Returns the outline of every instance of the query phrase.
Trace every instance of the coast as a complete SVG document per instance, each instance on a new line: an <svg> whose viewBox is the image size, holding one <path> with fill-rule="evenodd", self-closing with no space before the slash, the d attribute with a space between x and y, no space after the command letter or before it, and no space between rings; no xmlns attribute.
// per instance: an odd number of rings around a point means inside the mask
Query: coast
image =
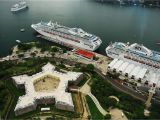
<svg viewBox="0 0 160 120"><path fill-rule="evenodd" d="M94 54L95 54L95 55L97 59L95 60L91 60L83 57L76 54L75 51L69 50L63 53L62 49L59 47L60 50L56 52L47 51L46 49L46 51L42 51L41 48L37 48L36 46L30 47L32 48L25 51L20 50L18 47L18 45L17 45L15 46L14 46L12 50L12 54L2 58L0 58L0 62L8 61L13 60L11 61L17 60L21 60L34 57L44 57L51 58L53 57L63 59L74 61L78 63L86 64L86 65L88 64L92 64L105 75L106 75L107 71L107 69L108 63L112 60L109 57L99 54L95 52L91 52ZM36 44L33 42L29 43L24 43L27 45L32 44ZM52 45L51 47L53 47ZM55 47L57 47L56 45Z"/></svg>

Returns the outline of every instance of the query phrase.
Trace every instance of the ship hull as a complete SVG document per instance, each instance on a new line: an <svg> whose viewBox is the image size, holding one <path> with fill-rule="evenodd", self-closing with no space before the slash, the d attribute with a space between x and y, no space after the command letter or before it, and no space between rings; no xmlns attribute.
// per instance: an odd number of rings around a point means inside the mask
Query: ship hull
<svg viewBox="0 0 160 120"><path fill-rule="evenodd" d="M11 12L15 12L23 10L27 8L28 8L28 6L24 6L18 9L11 8Z"/></svg>

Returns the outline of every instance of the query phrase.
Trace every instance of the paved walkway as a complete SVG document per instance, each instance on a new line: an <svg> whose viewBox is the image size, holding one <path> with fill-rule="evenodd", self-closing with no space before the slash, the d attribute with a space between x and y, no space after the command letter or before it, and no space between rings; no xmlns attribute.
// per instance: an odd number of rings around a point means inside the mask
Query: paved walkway
<svg viewBox="0 0 160 120"><path fill-rule="evenodd" d="M115 108L116 109L111 109L110 112L112 116L111 120L128 120L128 119L125 115L122 110Z"/></svg>
<svg viewBox="0 0 160 120"><path fill-rule="evenodd" d="M107 113L102 107L96 97L90 92L88 95L89 95L97 107L98 109L101 113L102 114L105 116Z"/></svg>
<svg viewBox="0 0 160 120"><path fill-rule="evenodd" d="M80 93L81 92L86 95L89 95L95 104L98 109L101 113L101 114L105 116L107 113L108 112L104 110L95 96L91 93L91 89L89 85L88 86L88 82L91 80L91 76L88 74L87 74L90 78L88 80L80 89Z"/></svg>

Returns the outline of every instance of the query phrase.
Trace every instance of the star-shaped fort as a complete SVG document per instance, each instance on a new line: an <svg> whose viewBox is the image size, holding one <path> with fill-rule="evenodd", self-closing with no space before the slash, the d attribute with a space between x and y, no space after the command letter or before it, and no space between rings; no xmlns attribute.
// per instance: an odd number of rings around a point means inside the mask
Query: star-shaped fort
<svg viewBox="0 0 160 120"><path fill-rule="evenodd" d="M25 75L16 76L12 77L13 80L17 88L25 89L25 95L19 97L17 104L14 111L16 115L20 115L31 111L36 110L38 104L54 104L57 109L67 110L70 111L74 111L74 105L72 99L71 93L67 92L68 87L69 83L78 84L83 77L83 73L77 72L66 72L64 73L56 71L54 66L51 64L49 63L42 67L42 71L38 73L31 76Z"/></svg>

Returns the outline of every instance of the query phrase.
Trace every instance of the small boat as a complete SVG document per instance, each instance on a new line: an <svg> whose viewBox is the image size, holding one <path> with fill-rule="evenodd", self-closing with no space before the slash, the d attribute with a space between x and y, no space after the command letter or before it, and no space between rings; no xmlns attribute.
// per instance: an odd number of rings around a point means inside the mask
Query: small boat
<svg viewBox="0 0 160 120"><path fill-rule="evenodd" d="M43 35L38 35L35 37L39 38Z"/></svg>
<svg viewBox="0 0 160 120"><path fill-rule="evenodd" d="M22 32L24 32L26 30L23 28L19 30Z"/></svg>
<svg viewBox="0 0 160 120"><path fill-rule="evenodd" d="M160 41L159 43L155 43L158 45L160 45Z"/></svg>
<svg viewBox="0 0 160 120"><path fill-rule="evenodd" d="M14 12L21 10L22 10L28 7L26 3L27 2L20 2L16 4L15 4L11 7L11 11Z"/></svg>
<svg viewBox="0 0 160 120"><path fill-rule="evenodd" d="M20 40L16 40L17 43L21 43L21 41Z"/></svg>

